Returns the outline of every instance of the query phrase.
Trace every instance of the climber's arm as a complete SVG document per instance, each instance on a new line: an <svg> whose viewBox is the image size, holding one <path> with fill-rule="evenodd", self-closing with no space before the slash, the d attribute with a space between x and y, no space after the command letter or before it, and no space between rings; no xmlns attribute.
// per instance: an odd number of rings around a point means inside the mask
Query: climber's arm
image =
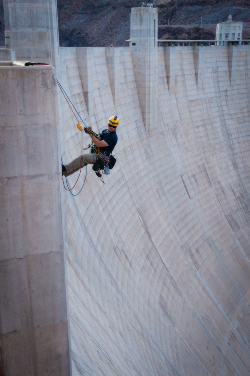
<svg viewBox="0 0 250 376"><path fill-rule="evenodd" d="M93 143L98 147L106 147L110 145L106 142L107 141L97 139L93 134L91 137Z"/></svg>

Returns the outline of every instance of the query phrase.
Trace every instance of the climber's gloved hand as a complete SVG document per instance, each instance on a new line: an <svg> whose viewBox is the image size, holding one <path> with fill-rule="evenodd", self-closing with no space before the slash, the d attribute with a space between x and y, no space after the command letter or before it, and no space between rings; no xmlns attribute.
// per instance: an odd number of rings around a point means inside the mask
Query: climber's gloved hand
<svg viewBox="0 0 250 376"><path fill-rule="evenodd" d="M93 127L88 127L84 128L85 133L90 134L88 135L93 135L92 128Z"/></svg>

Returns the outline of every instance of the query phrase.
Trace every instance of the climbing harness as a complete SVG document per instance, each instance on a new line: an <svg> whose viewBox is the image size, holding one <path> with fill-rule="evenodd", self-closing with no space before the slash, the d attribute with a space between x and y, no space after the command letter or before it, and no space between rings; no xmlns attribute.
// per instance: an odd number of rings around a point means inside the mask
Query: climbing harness
<svg viewBox="0 0 250 376"><path fill-rule="evenodd" d="M100 153L95 153L97 159L92 168L95 172L97 176L101 179L101 181L105 184L102 174L106 175L110 174L110 171L114 166L116 162L116 158L111 154L112 155L107 156L99 152Z"/></svg>
<svg viewBox="0 0 250 376"><path fill-rule="evenodd" d="M107 175L111 172L109 172L109 167L110 157L102 154L98 154L97 157L99 157L102 161L103 166L104 174Z"/></svg>
<svg viewBox="0 0 250 376"><path fill-rule="evenodd" d="M107 175L109 174L109 169L108 165L109 161L109 157L107 157L101 153L97 153L96 151L95 155L96 157L96 161L93 165L92 168L93 170L100 179L101 180L104 185L105 183L102 175L103 173Z"/></svg>
<svg viewBox="0 0 250 376"><path fill-rule="evenodd" d="M105 152L103 154L100 150L94 143L92 143L90 152L96 155L96 161L92 168L95 172L101 174L101 170L103 170L103 173L106 175L110 174L110 172L109 170L113 168L116 162L116 159L111 155L106 155ZM102 140L102 137L103 133L99 135L98 134L98 139Z"/></svg>

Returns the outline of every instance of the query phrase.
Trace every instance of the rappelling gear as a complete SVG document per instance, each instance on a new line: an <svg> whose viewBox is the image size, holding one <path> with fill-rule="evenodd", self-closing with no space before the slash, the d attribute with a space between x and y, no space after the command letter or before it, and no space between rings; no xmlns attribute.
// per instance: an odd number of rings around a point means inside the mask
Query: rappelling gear
<svg viewBox="0 0 250 376"><path fill-rule="evenodd" d="M80 130L84 129L81 126L77 116L78 115L83 124L86 126L80 115L76 109L74 105L63 88L62 86L56 78L56 81L63 95L71 110L73 115L77 121L77 128ZM70 192L71 195L75 196L79 195L83 188L85 184L87 177L87 165L86 168L86 173L83 184L81 188L77 194L73 194L72 191L75 187L80 177L81 173L81 168L78 177L75 183L72 188L70 188L66 178L66 183L68 188L66 188L64 183L63 176L62 178L64 189ZM81 155L84 149L85 150L89 148L91 146L90 145L86 148L83 147L83 138L81 134ZM62 162L62 173L67 171L66 170L66 169Z"/></svg>
<svg viewBox="0 0 250 376"><path fill-rule="evenodd" d="M105 175L107 175L111 172L108 171L111 170L114 166L116 162L116 158L112 155L106 156L99 152L99 154L96 154L97 159L93 166L92 167L93 171L98 172L102 170L103 170Z"/></svg>
<svg viewBox="0 0 250 376"><path fill-rule="evenodd" d="M87 165L86 168L86 173L83 185L79 192L76 195L71 192L76 185L79 179L81 173L81 169L83 165L82 158L86 158L87 154L83 156L82 151L91 148L91 154L95 154L91 157L91 161L84 162L86 164L93 164L93 170L105 185L102 175L103 173L107 175L111 172L108 171L113 168L115 164L116 160L111 154L116 144L118 139L115 130L119 124L119 119L115 114L109 118L108 125L114 129L105 130L99 135L93 131L91 127L87 127L87 126L81 117L79 113L65 91L62 86L56 78L56 81L65 99L68 104L71 111L77 122L76 126L79 131L83 131L88 134L95 137L101 141L104 139L107 145L103 147L97 147L94 142L90 143L87 148L83 148L83 133L81 133L81 156L77 158L72 163L81 158L81 162L79 166L74 170L70 169L67 164L67 168L63 165L63 160L62 163L62 176L68 176L72 174L76 171L80 169L79 175L73 187L71 189L66 178L66 183L68 188L65 187L64 180L63 181L64 188L68 191L74 196L77 196L81 191L86 181L87 173ZM67 169L69 169L68 173Z"/></svg>
<svg viewBox="0 0 250 376"><path fill-rule="evenodd" d="M96 162L94 163L92 167L93 171L98 172L96 171L103 170L104 170L104 161L98 154Z"/></svg>
<svg viewBox="0 0 250 376"><path fill-rule="evenodd" d="M85 127L83 128L78 122L77 127L79 131L80 131L84 130L85 132L86 133L90 135L94 135L95 137L99 137L98 136L93 130L92 132L92 128L91 126L87 127Z"/></svg>
<svg viewBox="0 0 250 376"><path fill-rule="evenodd" d="M91 150L90 148L91 153L95 154L96 158L96 162L94 164L92 168L95 172L103 170L105 175L111 174L110 173L109 169L110 171L114 166L116 162L116 161L115 157L107 152L105 152L101 151L104 149L97 147L93 142L91 145ZM96 137L100 140L104 140L103 139L106 133L107 135L107 130L104 130L104 131Z"/></svg>
<svg viewBox="0 0 250 376"><path fill-rule="evenodd" d="M105 165L104 168L104 174L106 175L110 174L109 169L109 165Z"/></svg>
<svg viewBox="0 0 250 376"><path fill-rule="evenodd" d="M110 171L112 168L113 170L114 165L115 167L116 162L116 158L112 155L110 155L109 166Z"/></svg>
<svg viewBox="0 0 250 376"><path fill-rule="evenodd" d="M77 127L80 132L81 130L82 132L83 128L78 122Z"/></svg>
<svg viewBox="0 0 250 376"><path fill-rule="evenodd" d="M115 115L110 117L108 122L109 126L116 127L119 125L119 120L117 116L118 115Z"/></svg>
<svg viewBox="0 0 250 376"><path fill-rule="evenodd" d="M93 135L97 138L98 138L98 134L93 131L91 127L85 127L84 129L85 133L90 134L88 135Z"/></svg>

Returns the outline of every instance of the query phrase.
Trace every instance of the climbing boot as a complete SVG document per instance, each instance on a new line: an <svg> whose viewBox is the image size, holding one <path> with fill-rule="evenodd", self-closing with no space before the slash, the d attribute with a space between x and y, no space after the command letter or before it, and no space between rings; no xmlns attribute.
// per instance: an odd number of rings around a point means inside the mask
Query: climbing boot
<svg viewBox="0 0 250 376"><path fill-rule="evenodd" d="M62 163L62 174L63 176L65 171L66 173L66 169L64 165Z"/></svg>

